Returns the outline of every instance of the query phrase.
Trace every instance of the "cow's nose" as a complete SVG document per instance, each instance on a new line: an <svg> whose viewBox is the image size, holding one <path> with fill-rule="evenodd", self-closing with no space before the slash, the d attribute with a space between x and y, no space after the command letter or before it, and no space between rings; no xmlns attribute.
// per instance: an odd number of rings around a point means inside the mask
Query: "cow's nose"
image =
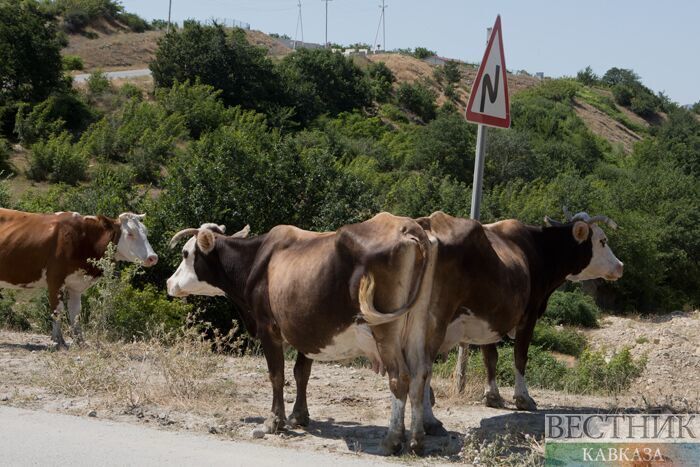
<svg viewBox="0 0 700 467"><path fill-rule="evenodd" d="M624 267L624 263L623 262L619 262L618 266L617 264L616 270L615 272L617 277L619 278L623 276Z"/></svg>
<svg viewBox="0 0 700 467"><path fill-rule="evenodd" d="M158 256L156 255L151 255L149 256L148 256L144 263L147 267L153 266L157 264L158 260Z"/></svg>

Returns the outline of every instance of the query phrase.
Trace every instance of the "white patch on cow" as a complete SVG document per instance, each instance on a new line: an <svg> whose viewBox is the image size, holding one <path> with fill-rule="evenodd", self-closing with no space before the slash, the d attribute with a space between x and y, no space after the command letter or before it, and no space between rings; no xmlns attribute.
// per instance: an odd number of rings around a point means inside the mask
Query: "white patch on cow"
<svg viewBox="0 0 700 467"><path fill-rule="evenodd" d="M606 235L598 225L591 224L592 234L592 257L590 263L580 273L568 276L566 280L575 281L580 281L601 278L608 280L616 280L623 276L623 264L614 254L608 244Z"/></svg>
<svg viewBox="0 0 700 467"><path fill-rule="evenodd" d="M119 216L121 230L121 234L117 246L116 259L137 263L142 263L146 266L152 266L157 263L158 257L152 248L147 238L148 232L145 226L142 222L143 215L138 215L130 213L124 213Z"/></svg>
<svg viewBox="0 0 700 467"><path fill-rule="evenodd" d="M465 343L477 345L482 345L496 343L502 340L502 336L497 332L492 330L488 322L473 315L472 311L467 311L466 313L462 313L448 325L444 341L440 349L441 353L447 352L458 343Z"/></svg>
<svg viewBox="0 0 700 467"><path fill-rule="evenodd" d="M529 399L529 395L525 378L516 368L515 373L515 378L514 397L522 396Z"/></svg>
<svg viewBox="0 0 700 467"><path fill-rule="evenodd" d="M507 334L510 339L515 339L516 335L517 328L515 326L514 328L510 330Z"/></svg>
<svg viewBox="0 0 700 467"><path fill-rule="evenodd" d="M47 285L46 269L43 269L40 278L35 281L29 283L19 284L14 284L2 281L0 281L0 288L15 289L24 289L45 288Z"/></svg>
<svg viewBox="0 0 700 467"><path fill-rule="evenodd" d="M197 275L194 266L195 255L197 254L196 247L196 241L197 237L195 235L185 243L183 250L183 259L175 272L167 281L167 286L168 294L175 297L184 297L190 295L219 296L225 296L225 292L220 289L200 280Z"/></svg>
<svg viewBox="0 0 700 467"><path fill-rule="evenodd" d="M362 356L367 357L374 361L381 361L379 355L376 343L368 324L353 324L335 336L331 343L320 349L318 353L310 353L305 355L309 358L321 361L331 361L344 360Z"/></svg>

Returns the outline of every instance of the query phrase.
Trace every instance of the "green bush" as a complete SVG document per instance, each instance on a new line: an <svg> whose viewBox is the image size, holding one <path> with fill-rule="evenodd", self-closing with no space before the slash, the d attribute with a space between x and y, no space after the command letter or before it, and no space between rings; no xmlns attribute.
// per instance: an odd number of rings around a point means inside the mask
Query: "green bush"
<svg viewBox="0 0 700 467"><path fill-rule="evenodd" d="M87 294L87 303L81 320L88 330L102 337L115 341L145 340L181 329L186 317L193 311L193 307L180 300L170 301L162 290L160 291L150 284L141 289L133 288L132 281L140 272L139 266L129 265L119 272L114 261L115 246L111 245L103 258L94 263L104 272L94 286L90 288Z"/></svg>
<svg viewBox="0 0 700 467"><path fill-rule="evenodd" d="M649 93L645 92L640 92L631 99L630 104L630 109L635 113L643 117L647 117L651 116L655 113L657 106L657 100L654 96Z"/></svg>
<svg viewBox="0 0 700 467"><path fill-rule="evenodd" d="M442 67L442 73L446 80L448 84L455 84L459 82L462 78L462 74L458 62L452 60L448 60Z"/></svg>
<svg viewBox="0 0 700 467"><path fill-rule="evenodd" d="M629 106L635 94L634 89L629 85L623 83L615 85L612 89L613 95L616 103L620 105L625 107Z"/></svg>
<svg viewBox="0 0 700 467"><path fill-rule="evenodd" d="M578 290L570 292L555 291L550 297L544 317L549 321L555 324L562 325L581 326L589 328L593 328L598 327L598 319L600 311L592 297Z"/></svg>
<svg viewBox="0 0 700 467"><path fill-rule="evenodd" d="M0 294L0 328L21 331L26 331L30 329L31 325L27 317L14 311L13 306L15 303L15 295L10 291L2 291Z"/></svg>
<svg viewBox="0 0 700 467"><path fill-rule="evenodd" d="M9 144L6 139L0 137L0 179L4 178L3 175L6 176L10 169L9 165L9 161L11 153L11 149Z"/></svg>
<svg viewBox="0 0 700 467"><path fill-rule="evenodd" d="M120 96L128 100L133 99L142 100L143 96L143 91L137 86L133 84L129 83L125 83L119 88L118 92L119 96Z"/></svg>
<svg viewBox="0 0 700 467"><path fill-rule="evenodd" d="M75 185L78 181L85 179L88 164L87 160L77 148L71 144L71 136L66 131L56 136L53 136L45 142L38 142L32 146L29 161L28 177L36 181L48 180L55 182L62 182Z"/></svg>
<svg viewBox="0 0 700 467"><path fill-rule="evenodd" d="M6 180L0 178L0 208L10 208L10 196L9 191ZM3 175L0 173L0 177Z"/></svg>
<svg viewBox="0 0 700 467"><path fill-rule="evenodd" d="M15 132L20 140L25 144L30 144L36 141L46 139L63 131L67 130L74 134L81 132L94 120L94 112L73 92L55 94L31 108L28 104L20 104L15 123Z"/></svg>
<svg viewBox="0 0 700 467"><path fill-rule="evenodd" d="M559 329L552 325L540 320L536 325L531 343L543 349L562 353L575 356L579 356L583 351L586 346L586 338L573 329L569 328Z"/></svg>
<svg viewBox="0 0 700 467"><path fill-rule="evenodd" d="M111 82L107 76L104 72L98 70L90 74L87 80L87 87L89 95L93 97L98 96L103 94L111 88Z"/></svg>
<svg viewBox="0 0 700 467"><path fill-rule="evenodd" d="M170 114L178 113L184 117L185 125L193 138L198 139L202 133L216 129L230 119L230 113L220 99L221 91L211 86L198 83L192 85L188 80L181 84L176 81L171 88L160 88L156 90L156 101Z"/></svg>
<svg viewBox="0 0 700 467"><path fill-rule="evenodd" d="M646 364L646 358L643 357L635 361L626 347L621 351L613 355L607 363L603 354L596 352L584 351L576 366L567 373L564 383L564 389L569 392L581 394L601 393L616 394L628 389L632 381L640 376Z"/></svg>
<svg viewBox="0 0 700 467"><path fill-rule="evenodd" d="M427 122L435 118L437 109L435 101L437 96L432 90L422 83L418 83L410 84L405 82L400 84L397 91L397 100L398 104L407 110L414 113L425 122Z"/></svg>
<svg viewBox="0 0 700 467"><path fill-rule="evenodd" d="M77 9L67 9L63 14L63 26L67 32L74 33L82 31L89 24L90 18L87 12L83 10Z"/></svg>
<svg viewBox="0 0 700 467"><path fill-rule="evenodd" d="M79 146L86 156L104 159L119 160L116 144L117 132L117 125L112 119L106 117L91 125L83 134L80 140Z"/></svg>
<svg viewBox="0 0 700 467"><path fill-rule="evenodd" d="M594 72L590 66L587 66L585 69L581 70L577 73L576 79L581 83L587 86L592 86L597 84L601 80Z"/></svg>
<svg viewBox="0 0 700 467"><path fill-rule="evenodd" d="M133 13L124 12L124 13L119 14L118 19L121 23L125 24L128 28L137 33L141 33L151 29L151 25L145 20L139 16Z"/></svg>
<svg viewBox="0 0 700 467"><path fill-rule="evenodd" d="M76 55L64 55L62 58L63 69L67 71L80 70L84 70L84 65L83 61L81 57Z"/></svg>
<svg viewBox="0 0 700 467"><path fill-rule="evenodd" d="M378 102L387 102L390 98L393 85L396 79L390 68L383 62L374 62L368 67L367 72L370 79L370 83L374 99Z"/></svg>
<svg viewBox="0 0 700 467"><path fill-rule="evenodd" d="M412 54L415 58L422 59L430 58L431 57L437 55L437 53L424 47L416 47Z"/></svg>

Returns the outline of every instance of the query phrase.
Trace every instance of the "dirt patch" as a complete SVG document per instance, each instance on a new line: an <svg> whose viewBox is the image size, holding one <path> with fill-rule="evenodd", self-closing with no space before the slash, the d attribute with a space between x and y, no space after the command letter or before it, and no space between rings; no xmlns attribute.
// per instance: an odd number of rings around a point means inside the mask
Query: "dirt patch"
<svg viewBox="0 0 700 467"><path fill-rule="evenodd" d="M601 320L601 328L586 332L591 347L596 350L603 350L608 356L625 347L629 347L632 355L636 357L646 356L647 363L643 373L632 385L629 391L630 396L636 399L644 399L651 405L663 405L668 403L669 398L673 398L675 406L682 409L685 404L687 410L697 412L700 408L700 309L691 313L675 312L665 315L634 319L615 316L608 316Z"/></svg>
<svg viewBox="0 0 700 467"><path fill-rule="evenodd" d="M198 386L181 385L187 390L172 392L156 355L165 350L132 344L117 346L106 352L93 346L58 355L51 351L49 337L41 335L0 331L0 404L87 416L93 411L97 417L155 426L170 430L190 430L233 439L251 439L252 430L267 417L271 403L271 390L263 357L217 356L210 360L195 352L189 354L186 366L181 359L174 373L183 383L187 381L188 367L207 368L205 376L197 372ZM518 435L518 442L530 443L532 455L541 440L545 413L658 410L659 406L672 410L698 410L700 312L686 314L678 313L650 320L606 317L600 329L587 331L592 347L610 353L630 345L635 356L647 355L648 363L645 372L627 393L617 396L585 396L535 389L530 389L541 410L536 413L516 412L511 402L506 410L484 408L476 390L469 396L454 396L450 379L434 378L436 416L443 421L450 437L428 437L427 447L434 461L469 461L474 455L472 446L485 440ZM309 408L312 421L308 429L290 429L279 435L267 435L256 443L341 453L358 452L368 455L376 452L385 433L390 411L390 402L386 379L365 368L316 362L313 367L309 388ZM286 361L285 399L289 415L296 394L291 361ZM512 388L501 388L502 396L511 401ZM401 461L416 462L421 460L402 457Z"/></svg>
<svg viewBox="0 0 700 467"><path fill-rule="evenodd" d="M625 153L631 153L635 143L642 140L642 137L636 133L598 109L576 97L574 100L574 109L576 113L585 123L592 132L605 139L614 145L621 145ZM642 124L647 125L642 119Z"/></svg>
<svg viewBox="0 0 700 467"><path fill-rule="evenodd" d="M83 59L85 69L84 72L91 72L99 69L105 71L112 71L130 69L145 69L153 59L158 46L157 41L164 33L160 31L148 31L143 33L129 33L123 32L103 34L98 34L97 38L91 39L82 35L69 35L69 45L63 50L63 54L78 55Z"/></svg>

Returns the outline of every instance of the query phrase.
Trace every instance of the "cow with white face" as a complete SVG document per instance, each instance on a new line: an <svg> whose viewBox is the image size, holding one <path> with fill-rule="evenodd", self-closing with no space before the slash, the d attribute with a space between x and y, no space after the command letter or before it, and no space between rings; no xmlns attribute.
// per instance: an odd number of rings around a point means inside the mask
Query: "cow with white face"
<svg viewBox="0 0 700 467"><path fill-rule="evenodd" d="M488 384L485 393L486 405L503 408L504 404L496 385L497 343L507 335L515 340L514 349L516 380L514 397L517 409L534 410L537 406L528 393L525 378L528 350L536 322L545 312L550 295L567 280L573 281L595 279L617 280L623 275L623 263L616 258L609 246L605 234L598 223L604 223L613 229L617 225L605 216L592 217L585 213L578 213L564 224L545 217L545 227L527 225L512 219L489 224L482 224L474 220L453 217L438 211L429 217L417 219L418 223L438 240L438 257L430 306L435 330L429 340L433 359L439 353L445 353L458 344L480 345L487 369ZM440 433L442 425L434 416L428 403L424 417L427 432ZM445 330L438 323L449 323Z"/></svg>
<svg viewBox="0 0 700 467"><path fill-rule="evenodd" d="M91 261L103 257L110 242L116 245L116 260L140 263L147 267L155 265L158 259L147 238L147 230L142 221L145 216L125 212L116 219L101 216L83 216L74 212L60 212L53 214L36 214L4 209L0 209L0 288L26 289L31 288L47 288L50 308L53 314L53 325L52 338L60 349L66 347L60 328L60 316L63 306L59 296L62 289L67 293L69 318L75 340L79 342L83 339L78 320L81 307L81 295L102 273Z"/></svg>

